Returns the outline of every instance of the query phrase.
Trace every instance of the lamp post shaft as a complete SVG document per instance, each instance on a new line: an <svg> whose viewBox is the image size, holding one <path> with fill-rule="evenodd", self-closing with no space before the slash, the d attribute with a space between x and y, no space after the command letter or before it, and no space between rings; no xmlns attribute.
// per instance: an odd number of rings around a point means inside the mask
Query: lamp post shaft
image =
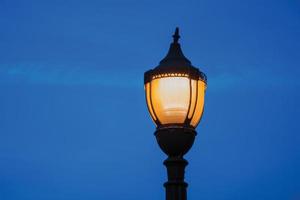
<svg viewBox="0 0 300 200"><path fill-rule="evenodd" d="M187 200L187 194L186 189L188 185L184 180L185 167L186 167L188 163L184 158L180 157L169 157L163 162L167 169L168 179L168 181L164 184L166 191L166 200Z"/></svg>

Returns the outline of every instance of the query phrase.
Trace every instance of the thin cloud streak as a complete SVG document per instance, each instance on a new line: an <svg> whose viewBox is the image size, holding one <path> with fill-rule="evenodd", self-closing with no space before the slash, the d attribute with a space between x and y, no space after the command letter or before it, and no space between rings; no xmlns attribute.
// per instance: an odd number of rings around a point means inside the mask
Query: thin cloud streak
<svg viewBox="0 0 300 200"><path fill-rule="evenodd" d="M143 71L131 70L115 70L109 69L107 70L76 66L72 68L68 68L57 66L38 65L28 64L20 64L18 65L2 65L0 68L0 83L5 84L37 84L60 85L92 85L107 86L131 88L138 88L142 87ZM291 74L275 73L269 70L261 70L255 69L241 71L237 73L222 73L217 75L213 75L208 74L208 85L211 90L223 90L235 87L259 87L263 86L268 87L300 87L300 81L297 77L297 73Z"/></svg>
<svg viewBox="0 0 300 200"><path fill-rule="evenodd" d="M290 88L296 88L300 87L300 80L297 78L299 73L291 74L293 73L276 73L268 69L246 68L248 70L241 71L234 73L227 73L225 72L214 76L212 75L208 82L210 89L215 90L221 90L223 89L244 87L249 88L268 87L277 88L275 87L285 88L289 87Z"/></svg>
<svg viewBox="0 0 300 200"><path fill-rule="evenodd" d="M73 85L95 85L104 86L127 87L135 87L141 84L141 78L139 79L138 72L129 71L122 71L118 70L118 74L117 72L112 70L94 69L95 68L90 69L86 67L81 67L77 66L72 68L67 68L59 66L34 65L20 64L21 65L7 66L0 66L0 83L5 84L23 83L32 84L64 85L70 86ZM125 81L120 81L122 79Z"/></svg>

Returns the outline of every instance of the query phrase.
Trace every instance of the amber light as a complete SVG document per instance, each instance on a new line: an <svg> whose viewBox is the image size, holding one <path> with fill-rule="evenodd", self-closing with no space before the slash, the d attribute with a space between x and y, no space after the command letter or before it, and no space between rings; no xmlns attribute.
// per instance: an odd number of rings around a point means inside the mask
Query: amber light
<svg viewBox="0 0 300 200"><path fill-rule="evenodd" d="M203 112L204 102L204 97L206 86L205 82L201 80L193 80L187 76L174 76L158 78L153 79L145 85L147 105L151 116L156 125L180 125L196 127L200 120Z"/></svg>

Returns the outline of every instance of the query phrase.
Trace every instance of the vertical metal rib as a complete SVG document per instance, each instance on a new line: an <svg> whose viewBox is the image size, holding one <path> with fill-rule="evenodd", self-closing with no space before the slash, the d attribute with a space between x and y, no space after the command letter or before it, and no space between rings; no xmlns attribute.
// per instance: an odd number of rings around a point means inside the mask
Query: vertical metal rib
<svg viewBox="0 0 300 200"><path fill-rule="evenodd" d="M190 90L189 99L189 104L186 117L184 124L187 125L189 125L190 121L192 120L188 118L190 117L188 117L190 112L190 111L192 99L192 89L191 78L189 78L189 86Z"/></svg>
<svg viewBox="0 0 300 200"><path fill-rule="evenodd" d="M197 107L198 99L198 84L199 80L197 80L196 85L196 97L195 104L192 116L191 117L191 121L193 118Z"/></svg>

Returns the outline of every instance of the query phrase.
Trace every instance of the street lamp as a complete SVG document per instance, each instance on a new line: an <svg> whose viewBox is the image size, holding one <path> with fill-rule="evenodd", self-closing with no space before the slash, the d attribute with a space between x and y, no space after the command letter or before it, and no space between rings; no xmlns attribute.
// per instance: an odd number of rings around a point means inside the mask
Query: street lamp
<svg viewBox="0 0 300 200"><path fill-rule="evenodd" d="M205 74L195 67L191 65L191 63L182 53L180 45L178 41L180 37L178 28L176 28L170 48L165 58L161 60L158 66L151 70L145 72L144 77L146 100L149 112L156 126L155 136L159 145L162 150L168 157L163 163L167 168L168 180L164 185L166 189L166 200L186 200L186 192L187 184L184 180L184 172L185 168L188 163L183 157L189 150L192 146L196 135L195 129L200 121L203 113L205 92L207 83L207 79Z"/></svg>

